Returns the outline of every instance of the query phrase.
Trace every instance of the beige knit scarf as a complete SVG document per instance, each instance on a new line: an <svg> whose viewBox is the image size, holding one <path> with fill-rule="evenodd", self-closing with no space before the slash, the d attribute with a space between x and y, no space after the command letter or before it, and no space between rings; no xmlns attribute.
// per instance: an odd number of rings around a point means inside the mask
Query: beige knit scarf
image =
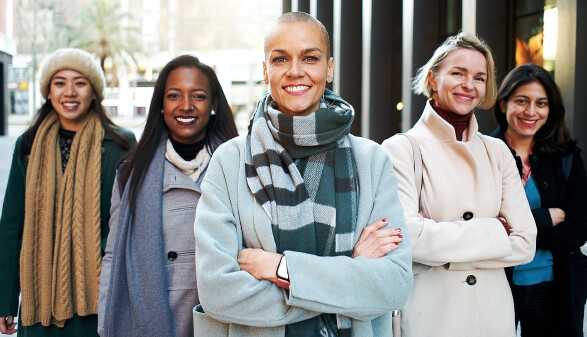
<svg viewBox="0 0 587 337"><path fill-rule="evenodd" d="M197 182L201 175L207 167L211 157L208 151L208 147L204 146L198 153L194 159L190 161L185 161L175 150L170 140L168 138L166 145L166 151L165 155L166 159L183 172L189 176L192 181Z"/></svg>
<svg viewBox="0 0 587 337"><path fill-rule="evenodd" d="M100 203L101 147L104 131L96 114L89 112L83 126L77 131L72 143L69 161L64 172L62 170L59 137L60 121L54 110L45 119L39 127L32 146L26 175L25 214L22 248L20 257L21 313L22 325L28 326L38 323L47 326L54 324L61 327L76 313L81 316L96 314L101 266L100 225Z"/></svg>

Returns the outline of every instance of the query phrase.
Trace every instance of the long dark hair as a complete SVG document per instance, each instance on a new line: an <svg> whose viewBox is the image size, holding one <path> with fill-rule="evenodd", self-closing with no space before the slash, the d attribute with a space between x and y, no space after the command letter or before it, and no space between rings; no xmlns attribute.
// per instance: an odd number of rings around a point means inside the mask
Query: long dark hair
<svg viewBox="0 0 587 337"><path fill-rule="evenodd" d="M50 100L46 100L45 102L37 112L35 116L32 124L25 132L22 137L20 152L20 155L23 160L26 160L31 151L35 137L39 127L44 120L54 109ZM126 139L112 128L116 124L107 116L105 109L97 99L94 99L91 103L88 113L95 113L98 117L106 133L108 133L118 147L126 151L130 149L130 144ZM94 94L97 98L98 94Z"/></svg>
<svg viewBox="0 0 587 337"><path fill-rule="evenodd" d="M537 132L534 136L535 144L533 148L533 153L544 155L562 155L570 153L576 146L576 141L571 138L570 132L565 122L565 111L560 90L550 75L545 69L533 64L526 64L517 67L507 74L500 87L496 103L493 110L493 116L503 132L507 131L508 125L506 113L500 108L500 102L507 104L508 100L519 87L526 84L536 82L541 84L547 94L549 110L547 121Z"/></svg>
<svg viewBox="0 0 587 337"><path fill-rule="evenodd" d="M190 55L182 55L171 60L161 71L156 81L145 127L139 142L127 155L125 159L126 163L122 169L119 178L122 186L126 186L129 179L129 198L130 210L134 214L137 194L143 183L144 179L161 139L168 131L162 112L166 82L170 73L177 68L196 68L207 77L211 92L212 106L216 107L216 114L210 118L206 128L205 143L212 154L220 144L238 135L231 110L214 70L210 67L200 62L198 58Z"/></svg>

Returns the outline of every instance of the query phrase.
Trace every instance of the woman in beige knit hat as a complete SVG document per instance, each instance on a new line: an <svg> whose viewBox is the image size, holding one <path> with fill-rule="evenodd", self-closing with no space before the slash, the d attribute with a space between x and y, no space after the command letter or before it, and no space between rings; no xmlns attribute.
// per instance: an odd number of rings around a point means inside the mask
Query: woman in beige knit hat
<svg viewBox="0 0 587 337"><path fill-rule="evenodd" d="M17 139L0 221L0 291L0 333L11 334L17 331L15 317L18 313L19 336L97 336L97 306L101 261L107 235L111 193L117 164L122 157L136 142L134 134L116 127L107 115L102 104L105 83L104 74L92 55L78 49L60 49L49 55L44 63L41 75L41 92L46 101L37 113L31 127ZM22 303L18 311L19 295Z"/></svg>

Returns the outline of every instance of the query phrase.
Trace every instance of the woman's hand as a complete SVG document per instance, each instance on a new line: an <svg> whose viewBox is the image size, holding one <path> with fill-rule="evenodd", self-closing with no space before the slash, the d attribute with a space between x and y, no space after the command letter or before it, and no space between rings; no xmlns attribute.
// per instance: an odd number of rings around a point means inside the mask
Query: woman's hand
<svg viewBox="0 0 587 337"><path fill-rule="evenodd" d="M15 329L16 323L14 319L14 316L6 316L4 317L0 317L0 333L9 335L13 334L18 331Z"/></svg>
<svg viewBox="0 0 587 337"><path fill-rule="evenodd" d="M562 209L558 208L549 208L550 215L553 223L553 226L557 226L557 225L565 220L565 213Z"/></svg>
<svg viewBox="0 0 587 337"><path fill-rule="evenodd" d="M246 248L239 252L237 259L240 269L247 272L259 280L268 280L274 282L278 281L277 280L276 272L282 256L281 254L274 253L265 251L261 249Z"/></svg>
<svg viewBox="0 0 587 337"><path fill-rule="evenodd" d="M380 229L388 224L386 219L377 221L364 228L359 239L355 245L353 252L352 257L362 256L368 258L378 258L383 256L396 249L397 249L398 245L403 239L400 228Z"/></svg>

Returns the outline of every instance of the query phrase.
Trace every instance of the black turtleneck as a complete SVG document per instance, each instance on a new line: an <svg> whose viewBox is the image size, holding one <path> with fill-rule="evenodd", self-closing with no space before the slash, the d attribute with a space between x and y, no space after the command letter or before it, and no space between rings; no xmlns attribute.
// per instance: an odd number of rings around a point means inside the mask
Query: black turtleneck
<svg viewBox="0 0 587 337"><path fill-rule="evenodd" d="M62 162L62 171L64 172L70 157L70 152L73 139L76 133L75 131L71 131L60 128L59 131L59 143L61 152Z"/></svg>
<svg viewBox="0 0 587 337"><path fill-rule="evenodd" d="M202 150L205 144L205 139L201 141L195 143L189 144L184 144L176 141L170 137L171 142L175 151L186 161L191 161L196 157L200 150Z"/></svg>

